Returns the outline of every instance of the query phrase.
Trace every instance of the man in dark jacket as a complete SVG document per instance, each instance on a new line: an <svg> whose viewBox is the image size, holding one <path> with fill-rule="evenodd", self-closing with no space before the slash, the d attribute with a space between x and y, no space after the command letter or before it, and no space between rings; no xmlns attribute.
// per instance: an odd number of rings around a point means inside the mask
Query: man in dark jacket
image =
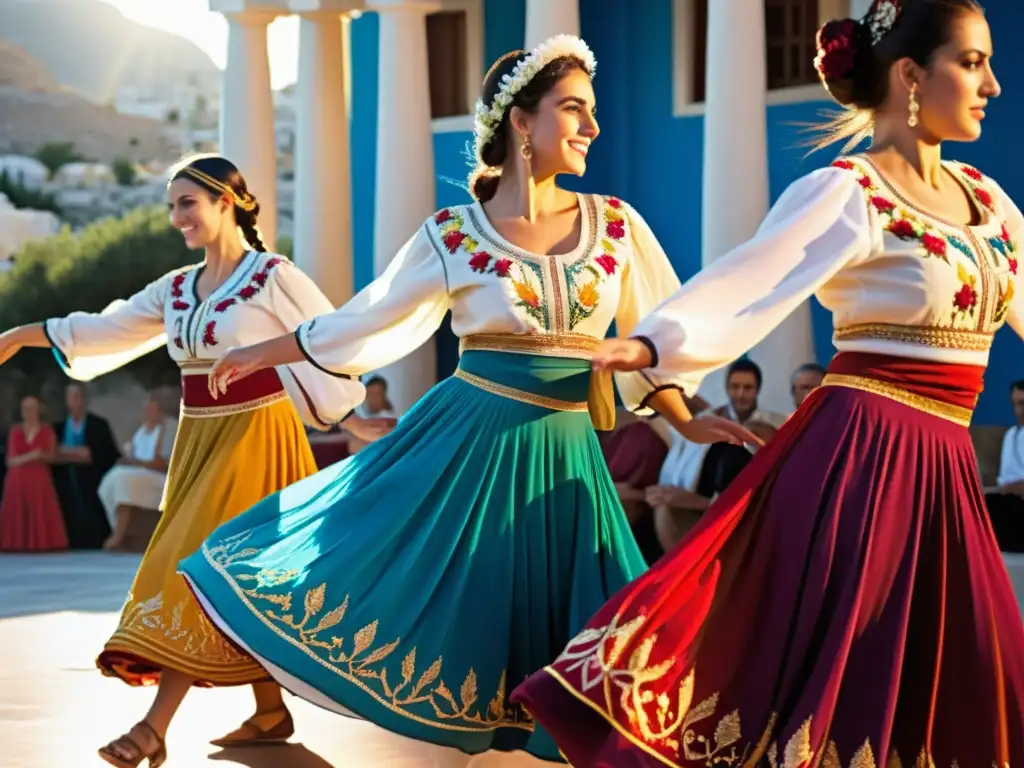
<svg viewBox="0 0 1024 768"><path fill-rule="evenodd" d="M111 532L104 509L98 495L99 484L103 477L116 463L121 456L108 421L87 411L86 391L83 385L74 382L65 389L66 417L54 426L59 443L53 474L67 530L70 549L100 549Z"/></svg>

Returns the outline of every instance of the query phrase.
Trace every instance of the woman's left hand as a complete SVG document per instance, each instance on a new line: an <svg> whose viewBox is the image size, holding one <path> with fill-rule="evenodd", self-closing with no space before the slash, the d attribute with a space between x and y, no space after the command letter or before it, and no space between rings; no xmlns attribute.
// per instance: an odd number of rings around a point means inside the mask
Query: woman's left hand
<svg viewBox="0 0 1024 768"><path fill-rule="evenodd" d="M208 385L211 396L216 400L220 394L225 394L228 386L266 367L256 346L231 348L218 359L211 370L208 377Z"/></svg>

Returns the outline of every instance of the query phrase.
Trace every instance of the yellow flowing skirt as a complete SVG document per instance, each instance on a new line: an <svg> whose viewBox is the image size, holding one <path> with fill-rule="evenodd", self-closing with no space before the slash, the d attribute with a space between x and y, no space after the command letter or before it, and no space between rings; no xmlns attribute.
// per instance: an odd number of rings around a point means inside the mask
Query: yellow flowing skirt
<svg viewBox="0 0 1024 768"><path fill-rule="evenodd" d="M302 424L290 399L282 399L254 410L213 417L181 416L168 471L161 520L150 542L123 608L119 625L97 659L97 665L105 675L118 677L131 685L155 685L165 668L191 675L199 686L241 685L268 679L267 671L218 632L199 607L184 578L177 573L179 561L195 552L214 530L268 496L316 472L316 464Z"/></svg>

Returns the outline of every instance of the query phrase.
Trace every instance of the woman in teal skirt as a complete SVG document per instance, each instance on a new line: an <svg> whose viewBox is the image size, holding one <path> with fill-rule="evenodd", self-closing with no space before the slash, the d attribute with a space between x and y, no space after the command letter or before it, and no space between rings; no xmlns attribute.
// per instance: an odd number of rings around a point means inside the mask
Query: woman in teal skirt
<svg viewBox="0 0 1024 768"><path fill-rule="evenodd" d="M680 284L648 226L630 206L615 197L569 193L553 183L557 173L582 174L598 127L594 116L593 55L579 38L559 35L529 53L516 52L496 61L485 81L475 129L479 166L472 184L475 203L443 209L428 219L379 278L342 308L303 325L295 334L226 353L209 376L213 396L256 370L303 358L335 375L359 374L387 365L428 341L448 311L463 349L457 373L433 388L401 419L394 432L354 456L270 497L217 531L180 567L214 623L296 694L339 713L355 715L374 724L375 756L404 766L463 766L485 752L523 750L542 760L561 762L557 748L508 697L513 687L551 660L600 604L645 569L602 456L593 426L610 429L615 415L610 379L591 372L589 357L614 321L623 335ZM629 373L616 378L621 400L641 414L660 411L690 440L756 442L754 436L724 418L690 420L677 383Z"/></svg>

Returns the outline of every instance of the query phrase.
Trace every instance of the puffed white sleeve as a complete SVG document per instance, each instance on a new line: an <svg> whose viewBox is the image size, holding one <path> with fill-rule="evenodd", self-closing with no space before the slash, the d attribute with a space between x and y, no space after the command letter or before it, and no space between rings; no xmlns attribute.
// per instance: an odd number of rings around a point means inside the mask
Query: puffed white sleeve
<svg viewBox="0 0 1024 768"><path fill-rule="evenodd" d="M694 395L705 375L733 361L761 341L801 304L844 268L870 256L872 249L870 215L856 174L842 168L822 168L794 182L780 197L752 239L730 251L694 277L637 325L632 334L652 348L654 362L648 373L654 379L680 377L686 394Z"/></svg>
<svg viewBox="0 0 1024 768"><path fill-rule="evenodd" d="M1010 257L1019 261L1022 255L1022 247L1024 247L1024 215L1010 197L994 182L988 179L995 189L999 198L1000 207L1005 217L1005 222L1012 250L1009 254ZM1024 285L1020 288L1014 291L1007 314L1007 324L1017 333L1020 338L1024 340Z"/></svg>
<svg viewBox="0 0 1024 768"><path fill-rule="evenodd" d="M680 281L666 254L649 226L636 210L629 206L625 206L628 219L631 239L631 257L627 263L622 278L622 288L615 318L616 332L619 337L629 337L641 319L680 289ZM616 372L614 378L623 404L632 411L642 415L654 413L646 403L650 395L664 388L673 387L683 388L685 381L681 376L655 376L648 372Z"/></svg>
<svg viewBox="0 0 1024 768"><path fill-rule="evenodd" d="M284 386L304 423L316 429L323 431L344 420L365 397L365 388L358 380L324 371L306 361L277 367L278 373ZM314 282L299 268L287 259L275 256L278 260L271 274L266 293L270 311L281 324L284 332L293 333L302 323L320 315L333 311L334 307Z"/></svg>
<svg viewBox="0 0 1024 768"><path fill-rule="evenodd" d="M400 250L382 275L367 286L343 306L300 325L296 332L299 347L309 362L323 371L338 374L358 375L384 367L414 351L427 341L439 327L450 305L444 262L432 244L425 224Z"/></svg>
<svg viewBox="0 0 1024 768"><path fill-rule="evenodd" d="M42 325L55 357L68 376L76 380L87 381L112 371L166 344L164 317L165 305L171 281L178 272L172 272L154 281L127 300L117 299L100 313L74 312L65 317L48 319Z"/></svg>

